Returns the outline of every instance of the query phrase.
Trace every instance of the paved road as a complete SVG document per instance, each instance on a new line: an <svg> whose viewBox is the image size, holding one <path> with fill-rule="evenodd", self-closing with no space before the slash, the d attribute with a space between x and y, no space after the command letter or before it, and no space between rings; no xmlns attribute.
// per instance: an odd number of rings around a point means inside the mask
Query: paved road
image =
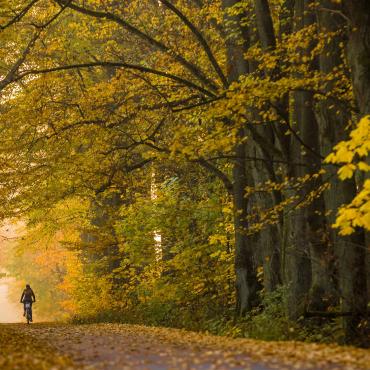
<svg viewBox="0 0 370 370"><path fill-rule="evenodd" d="M351 349L347 350L333 346L322 347L315 345L285 342L276 343L247 340L236 340L228 338L202 335L195 333L178 330L130 325L107 324L91 325L74 325L36 324L28 326L24 324L13 324L12 329L30 335L39 341L43 341L56 348L58 352L73 359L76 364L81 366L85 369L108 370L237 370L247 369L256 370L285 369L339 369L354 370L367 368L357 364L351 356L363 356L367 353ZM343 364L342 358L347 362Z"/></svg>
<svg viewBox="0 0 370 370"><path fill-rule="evenodd" d="M250 369L255 370L269 370L273 368L254 362L248 355L235 351L228 351L213 345L207 345L203 343L193 343L185 341L179 342L158 331L135 330L130 326L117 325L55 326L50 327L34 325L27 329L28 333L51 344L61 353L71 357L75 363L83 365L88 368L102 370L185 370L219 370L223 369L234 370Z"/></svg>

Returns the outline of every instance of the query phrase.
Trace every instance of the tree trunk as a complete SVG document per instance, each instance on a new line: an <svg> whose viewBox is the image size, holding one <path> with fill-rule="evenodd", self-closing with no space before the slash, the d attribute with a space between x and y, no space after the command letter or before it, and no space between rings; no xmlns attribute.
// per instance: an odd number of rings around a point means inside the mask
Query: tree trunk
<svg viewBox="0 0 370 370"><path fill-rule="evenodd" d="M258 254L259 260L263 267L263 284L264 288L267 293L272 292L282 283L281 274L281 243L282 239L281 235L281 222L276 219L276 223L264 225L259 232L259 242ZM249 170L253 175L253 181L252 186L259 185L265 183L269 180L275 182L277 181L273 166L273 157L264 151L256 144L249 143L248 148L248 156L265 159L262 161L255 161L249 165ZM259 192L255 194L257 206L264 212L271 209L281 201L280 194L274 194L263 192ZM270 140L273 144L273 133L265 127L258 127L257 124L256 130L265 137L270 136Z"/></svg>
<svg viewBox="0 0 370 370"><path fill-rule="evenodd" d="M281 275L281 243L282 245L281 226L282 220L278 220L276 223L265 225L259 232L259 241L258 256L263 267L263 284L264 288L267 293L274 291L282 282ZM274 155L273 151L269 152L267 148L258 144L258 142L252 144L248 142L247 155L251 157L261 158L261 161L254 161L249 167L254 179L252 186L260 185L268 181L277 182L276 172L274 166ZM257 205L263 212L273 208L281 202L281 193L275 191L271 193L259 193L255 194ZM254 125L253 130L266 140L272 146L276 146L273 122L266 124L260 124ZM254 108L250 113L252 121L263 122L263 118L258 114L260 113ZM254 31L251 35L251 43L257 43L261 37ZM249 60L249 73L256 73L256 63ZM252 24L251 29L257 29L257 24ZM267 49L268 40L263 41ZM268 36L273 40L274 34ZM269 24L269 22L265 20L265 23ZM251 134L253 138L253 132Z"/></svg>
<svg viewBox="0 0 370 370"><path fill-rule="evenodd" d="M233 172L234 221L235 229L235 269L236 277L237 315L243 315L255 305L257 300L258 283L254 255L252 238L247 234L248 226L247 216L248 214L248 201L245 195L245 189L248 184L246 169L245 152L245 132L244 127L240 127L238 133L238 143L234 149L235 157ZM228 28L226 34L230 36L227 39L227 53L228 79L229 83L237 81L240 76L249 73L248 65L243 54L249 46L247 30L242 28L240 24L240 17L230 17L226 12L225 19ZM223 7L226 9L240 2L239 0L223 0Z"/></svg>
<svg viewBox="0 0 370 370"><path fill-rule="evenodd" d="M318 195L305 209L308 228L308 233L307 238L310 248L310 255L312 274L309 308L313 310L323 310L327 307L331 300L334 289L333 282L331 278L331 268L330 264L332 260L333 251L328 240L325 236L326 231L325 206L323 195ZM313 92L301 92L301 120L300 124L303 142L307 145L307 148L303 148L302 162L306 164L304 175L317 173L320 169L322 159L319 138L319 126L315 114ZM302 20L302 28L317 23L315 13L310 9L313 4L312 0L298 1L296 3L301 3L300 8ZM316 181L312 181L309 185L305 187L305 192L308 193L323 185L321 175ZM311 64L311 69L317 70L319 66L316 58ZM310 45L309 49L306 51L308 57L314 45Z"/></svg>
<svg viewBox="0 0 370 370"><path fill-rule="evenodd" d="M343 1L350 24L347 48L347 55L351 70L354 91L356 99L361 115L370 114L370 2L367 0L358 0L356 1L348 0Z"/></svg>
<svg viewBox="0 0 370 370"><path fill-rule="evenodd" d="M346 335L346 341L350 342L358 338L359 330L359 324L362 317L366 316L367 293L366 248L364 235L358 234L346 239L347 243L341 241L339 251L339 282L341 297L341 307L342 311L356 312L353 316L344 319L344 323ZM349 21L347 51L347 58L350 66L354 92L356 100L361 116L370 114L370 2L367 0L352 1L346 0L343 3L345 14ZM354 191L351 195L348 191L348 198L343 201L349 202L355 193Z"/></svg>
<svg viewBox="0 0 370 370"><path fill-rule="evenodd" d="M330 259L326 256L330 255L330 248L324 236L326 230L324 213L325 215L324 199L320 196L316 196L306 207L299 207L293 211L288 221L288 248L286 262L288 283L290 284L290 292L288 302L288 311L291 319L296 319L304 313L308 305L311 310L323 310L327 306L333 290L332 282L330 278ZM313 93L306 91L302 91L294 93L294 115L295 119L294 128L300 137L300 142L293 135L291 146L291 157L304 166L297 166L291 165L291 176L296 178L317 173L320 169L321 163L318 124L316 120L314 108ZM315 16L310 9L311 0L295 0L295 27L297 31L316 22ZM300 199L307 199L308 194L318 188L322 183L320 176L315 182L311 180L303 185L299 192ZM310 45L307 49L301 51L302 55L309 55L314 45ZM311 69L317 68L316 61L311 61Z"/></svg>
<svg viewBox="0 0 370 370"><path fill-rule="evenodd" d="M255 255L253 237L248 235L248 200L245 194L245 189L249 184L246 171L245 150L244 144L238 144L235 150L236 159L233 170L233 176L234 182L233 186L234 194L234 213L235 235L235 265L236 279L237 301L237 314L241 316L257 304L258 280L257 282L256 264L254 256ZM241 140L245 137L244 130L241 129L239 133L239 139Z"/></svg>

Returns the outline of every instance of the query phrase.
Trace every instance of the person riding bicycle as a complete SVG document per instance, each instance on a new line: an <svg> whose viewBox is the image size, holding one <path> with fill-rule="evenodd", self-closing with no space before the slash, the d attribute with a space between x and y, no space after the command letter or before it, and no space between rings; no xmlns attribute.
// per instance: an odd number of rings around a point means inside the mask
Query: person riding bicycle
<svg viewBox="0 0 370 370"><path fill-rule="evenodd" d="M27 315L26 314L26 303L30 303L31 307L30 308L30 320L32 323L32 303L36 302L35 294L34 293L29 284L27 284L22 294L20 302L24 304L24 312L23 316Z"/></svg>

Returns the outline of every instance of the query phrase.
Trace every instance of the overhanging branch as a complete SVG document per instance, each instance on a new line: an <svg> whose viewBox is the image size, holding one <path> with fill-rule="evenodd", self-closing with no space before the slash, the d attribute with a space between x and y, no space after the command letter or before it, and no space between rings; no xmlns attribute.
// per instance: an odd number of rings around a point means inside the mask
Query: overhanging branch
<svg viewBox="0 0 370 370"><path fill-rule="evenodd" d="M12 79L9 83L16 82L28 76L33 75L38 75L51 73L61 71L65 71L69 70L78 69L100 67L109 67L124 68L129 69L160 76L177 82L192 89L196 90L203 93L205 95L214 98L215 96L213 93L203 88L203 87L183 78L173 74L150 68L138 65L120 62L114 62L103 61L99 62L95 62L76 64L54 67L43 69L34 69L22 72L17 76Z"/></svg>
<svg viewBox="0 0 370 370"><path fill-rule="evenodd" d="M34 36L29 42L19 59L16 61L10 70L5 77L5 78L0 81L0 91L2 90L17 79L17 73L21 65L23 64L36 41L39 37L38 33L34 35Z"/></svg>
<svg viewBox="0 0 370 370"><path fill-rule="evenodd" d="M182 12L167 0L160 0L160 2L177 15L196 37L206 53L208 58L217 74L221 80L223 84L224 88L227 88L229 84L222 70L214 56L207 42L200 31L195 26Z"/></svg>
<svg viewBox="0 0 370 370"><path fill-rule="evenodd" d="M1 31L9 27L13 24L20 21L30 10L39 0L34 0L29 3L17 14L5 24L4 25L0 25L0 31Z"/></svg>
<svg viewBox="0 0 370 370"><path fill-rule="evenodd" d="M147 34L113 13L98 11L74 4L71 0L55 0L61 7L66 6L71 9L86 15L96 18L109 20L119 25L125 29L143 40L153 47L167 54L193 74L197 79L214 91L218 91L218 87L209 79L206 76L196 65L190 62L182 56L176 53L167 46L161 42L156 40Z"/></svg>

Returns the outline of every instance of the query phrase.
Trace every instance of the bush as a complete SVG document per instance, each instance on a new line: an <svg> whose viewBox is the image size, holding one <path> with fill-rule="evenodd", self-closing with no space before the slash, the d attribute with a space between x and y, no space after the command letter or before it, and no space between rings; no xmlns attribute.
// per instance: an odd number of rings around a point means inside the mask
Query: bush
<svg viewBox="0 0 370 370"><path fill-rule="evenodd" d="M329 343L340 342L343 334L340 323L340 319L332 320L313 318L309 319L301 318L296 323L289 320L285 312L287 292L287 287L280 286L274 292L261 294L261 305L252 311L244 318L234 318L234 307L214 307L211 312L203 305L180 305L174 302L154 300L139 303L129 309L121 311L102 311L93 316L85 317L74 316L71 320L76 323L116 322L168 327L183 328L222 336L250 338L270 341L287 340L297 340L311 342Z"/></svg>

